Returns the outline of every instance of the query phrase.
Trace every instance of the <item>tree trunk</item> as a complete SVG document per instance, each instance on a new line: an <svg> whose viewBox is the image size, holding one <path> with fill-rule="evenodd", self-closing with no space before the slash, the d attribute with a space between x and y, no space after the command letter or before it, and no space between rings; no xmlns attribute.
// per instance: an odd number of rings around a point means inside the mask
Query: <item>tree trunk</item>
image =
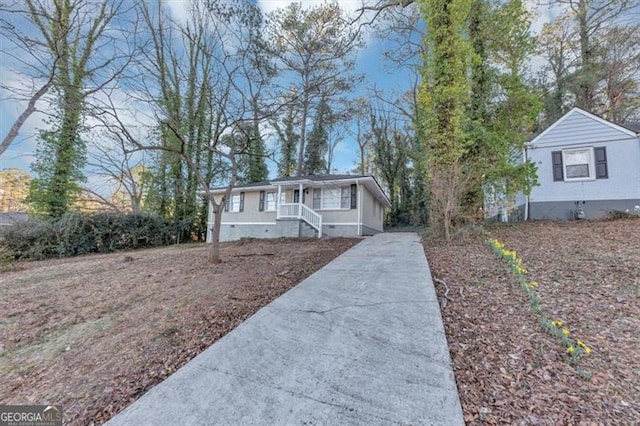
<svg viewBox="0 0 640 426"><path fill-rule="evenodd" d="M220 250L220 240L219 242L222 211L222 207L223 203L221 201L220 205L216 205L215 200L210 200L211 204L213 205L214 221L213 227L211 229L212 233L212 237L209 249L208 258L208 262L211 264L216 264L221 263Z"/></svg>
<svg viewBox="0 0 640 426"><path fill-rule="evenodd" d="M53 84L53 71L52 75L44 86L41 87L30 99L26 108L15 121L8 133L0 144L0 155L7 150L10 145L17 136L20 129L26 120L30 117L32 113L36 111L36 102L50 89Z"/></svg>
<svg viewBox="0 0 640 426"><path fill-rule="evenodd" d="M304 151L305 147L306 129L306 125L307 119L310 100L309 99L308 88L306 82L305 82L303 103L303 107L301 120L300 137L300 143L298 157L297 176L302 176L303 171Z"/></svg>

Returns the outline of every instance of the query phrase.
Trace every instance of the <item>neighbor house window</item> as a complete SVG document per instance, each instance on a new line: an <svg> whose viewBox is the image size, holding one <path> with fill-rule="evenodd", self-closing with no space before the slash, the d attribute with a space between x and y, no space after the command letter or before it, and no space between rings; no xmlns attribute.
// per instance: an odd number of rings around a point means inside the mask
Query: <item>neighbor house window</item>
<svg viewBox="0 0 640 426"><path fill-rule="evenodd" d="M582 180L601 179L608 178L608 173L606 151L605 147L590 148L569 149L552 152L552 159L553 175L554 181L563 181Z"/></svg>
<svg viewBox="0 0 640 426"><path fill-rule="evenodd" d="M593 169L592 149L580 149L578 150L567 150L563 151L563 157L565 173L565 180L576 179L591 178L593 175L592 169Z"/></svg>

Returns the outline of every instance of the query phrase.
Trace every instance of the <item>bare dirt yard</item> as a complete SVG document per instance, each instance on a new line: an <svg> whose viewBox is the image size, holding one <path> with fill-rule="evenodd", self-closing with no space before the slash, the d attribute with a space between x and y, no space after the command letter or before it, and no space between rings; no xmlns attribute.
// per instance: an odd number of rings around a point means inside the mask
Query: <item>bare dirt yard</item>
<svg viewBox="0 0 640 426"><path fill-rule="evenodd" d="M541 222L488 227L490 237L498 239L521 258L529 279L537 281L536 292L541 300L545 315L551 320L562 321L573 337L584 341L593 351L583 356L578 365L585 378L581 378L576 368L568 364L567 347L542 329L529 309L528 299L511 271L486 243L487 236L472 234L451 243L433 242L425 244L433 276L444 282L436 285L440 297L447 296L442 312L466 423L472 424L640 424L640 218L613 221Z"/></svg>
<svg viewBox="0 0 640 426"><path fill-rule="evenodd" d="M125 407L151 387L158 383L258 310L359 241L355 239L281 239L277 240L252 240L223 244L221 265L207 265L205 245L186 245L140 251L26 263L19 270L0 274L0 402L7 404L62 404L67 424L100 424Z"/></svg>

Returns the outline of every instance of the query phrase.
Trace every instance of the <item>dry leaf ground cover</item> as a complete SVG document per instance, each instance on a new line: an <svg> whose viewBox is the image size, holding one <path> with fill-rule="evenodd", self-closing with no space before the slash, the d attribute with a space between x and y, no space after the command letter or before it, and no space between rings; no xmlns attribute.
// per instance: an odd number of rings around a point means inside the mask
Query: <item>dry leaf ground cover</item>
<svg viewBox="0 0 640 426"><path fill-rule="evenodd" d="M521 258L529 279L539 283L535 290L541 300L545 315L551 320L562 321L573 337L583 341L593 350L579 361L579 368L588 372L589 378L584 380L568 362L567 349L560 341L544 331L530 311L527 297L507 265L493 253L486 243L488 236L470 235L451 243L426 243L428 258L439 294L444 304L442 311L465 419L470 424L612 424L640 424L640 218L613 221L541 222L488 227L489 236L500 241Z"/></svg>
<svg viewBox="0 0 640 426"><path fill-rule="evenodd" d="M101 423L123 408L151 387L158 383L266 304L358 242L354 239L254 240L223 244L221 265L207 265L205 245L187 245L123 253L27 263L20 270L0 275L0 402L7 404L62 404L66 421L72 424Z"/></svg>

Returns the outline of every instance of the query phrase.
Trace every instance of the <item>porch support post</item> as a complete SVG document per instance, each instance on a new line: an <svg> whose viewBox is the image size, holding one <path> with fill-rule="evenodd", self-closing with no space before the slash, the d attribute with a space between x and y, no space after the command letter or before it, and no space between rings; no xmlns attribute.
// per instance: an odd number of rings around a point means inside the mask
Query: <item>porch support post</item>
<svg viewBox="0 0 640 426"><path fill-rule="evenodd" d="M361 237L363 233L362 230L362 189L359 180L356 180L357 192L356 203L357 201L357 215L358 219L357 228L357 235Z"/></svg>
<svg viewBox="0 0 640 426"><path fill-rule="evenodd" d="M276 209L276 219L280 219L280 214L281 208L280 210L281 191L281 184L278 184L277 189Z"/></svg>
<svg viewBox="0 0 640 426"><path fill-rule="evenodd" d="M299 197L298 204L299 202L298 213L298 218L301 219L302 217L302 207L304 194L303 193L303 185L301 182L299 185Z"/></svg>

